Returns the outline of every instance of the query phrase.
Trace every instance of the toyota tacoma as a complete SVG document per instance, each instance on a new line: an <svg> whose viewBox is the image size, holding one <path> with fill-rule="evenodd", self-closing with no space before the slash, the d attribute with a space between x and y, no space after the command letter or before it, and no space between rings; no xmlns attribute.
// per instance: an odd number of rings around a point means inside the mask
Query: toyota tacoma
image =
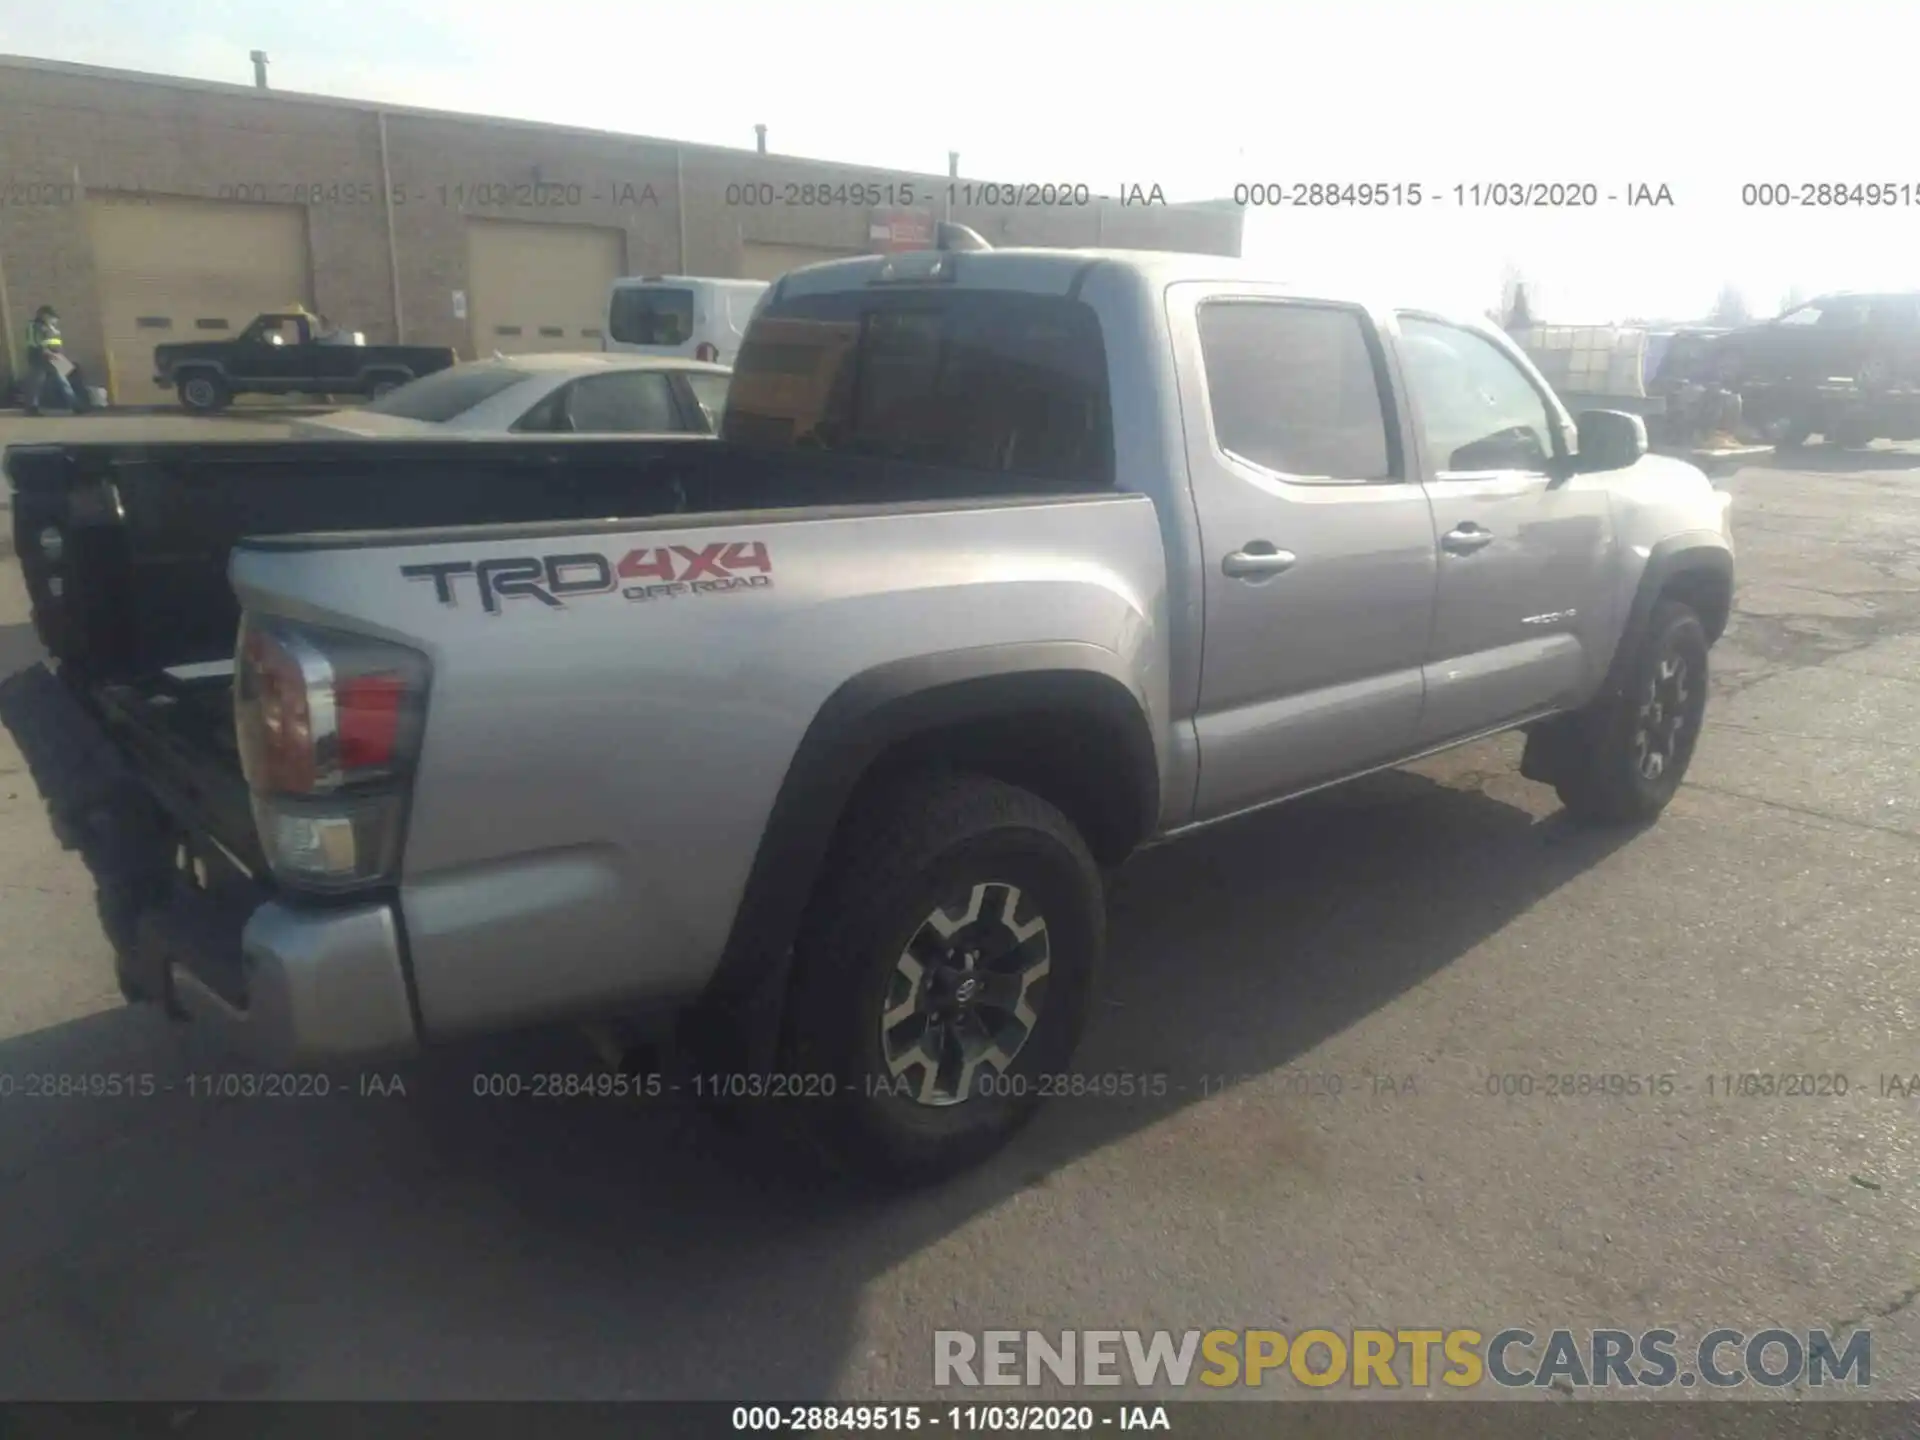
<svg viewBox="0 0 1920 1440"><path fill-rule="evenodd" d="M254 1061L289 1068L358 1064L540 1022L580 1022L615 1037L670 1031L705 1072L744 1075L838 1161L895 1177L949 1174L1005 1142L1072 1059L1102 960L1103 874L1135 852L1347 779L1516 727L1528 733L1523 767L1585 821L1644 824L1669 804L1694 752L1734 582L1728 496L1685 462L1649 455L1640 419L1607 411L1571 418L1515 345L1484 324L1289 286L1222 258L978 248L835 260L789 273L764 297L744 344L718 441L32 446L9 451L18 549L68 716L55 739L111 761L63 822L102 841L101 907L127 993L219 1030Z"/></svg>

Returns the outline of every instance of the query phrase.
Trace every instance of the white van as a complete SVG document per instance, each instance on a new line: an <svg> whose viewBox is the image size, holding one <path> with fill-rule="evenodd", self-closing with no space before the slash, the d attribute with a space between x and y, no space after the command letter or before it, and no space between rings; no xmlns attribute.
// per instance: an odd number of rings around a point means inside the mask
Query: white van
<svg viewBox="0 0 1920 1440"><path fill-rule="evenodd" d="M603 350L685 358L730 365L734 362L754 308L770 287L767 282L703 277L651 276L615 279L611 292Z"/></svg>

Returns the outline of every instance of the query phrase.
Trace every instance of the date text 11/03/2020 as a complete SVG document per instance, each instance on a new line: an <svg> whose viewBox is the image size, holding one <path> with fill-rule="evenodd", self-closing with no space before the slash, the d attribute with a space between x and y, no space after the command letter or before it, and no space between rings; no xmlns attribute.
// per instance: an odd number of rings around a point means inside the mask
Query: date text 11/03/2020
<svg viewBox="0 0 1920 1440"><path fill-rule="evenodd" d="M479 1098L543 1100L644 1100L683 1095L698 1099L825 1100L855 1096L913 1098L916 1084L910 1078L870 1075L850 1083L831 1073L808 1074L705 1072L683 1075L592 1070L539 1073L487 1072L472 1076L472 1092ZM1207 1098L1250 1084L1262 1084L1299 1097L1383 1096L1410 1097L1418 1093L1417 1081L1409 1075L1287 1071L1255 1075L1206 1074L1179 1081L1165 1072L1065 1072L1028 1075L982 1071L969 1084L970 1093L981 1098L1064 1100L1143 1100Z"/></svg>
<svg viewBox="0 0 1920 1440"><path fill-rule="evenodd" d="M0 1072L0 1102L44 1100L123 1100L176 1096L193 1100L298 1100L407 1098L407 1079L398 1072L367 1071L339 1077L323 1071L197 1071L164 1076L151 1072Z"/></svg>
<svg viewBox="0 0 1920 1440"><path fill-rule="evenodd" d="M1101 1405L1071 1404L976 1404L941 1406L908 1403L887 1405L755 1405L733 1407L731 1419L734 1433L768 1432L813 1435L835 1431L873 1433L932 1431L987 1434L1093 1432L1100 1429L1174 1431L1166 1405L1125 1403Z"/></svg>
<svg viewBox="0 0 1920 1440"><path fill-rule="evenodd" d="M1672 208L1676 202L1671 186L1663 181L1632 181L1604 184L1593 181L1514 181L1500 180L1434 184L1411 181L1301 181L1263 180L1235 184L1230 199L1244 209L1283 208L1549 208L1553 209L1634 208Z"/></svg>
<svg viewBox="0 0 1920 1440"><path fill-rule="evenodd" d="M1488 1097L1511 1099L1624 1098L1660 1098L1697 1095L1713 1100L1740 1099L1824 1099L1867 1098L1905 1100L1920 1098L1920 1074L1881 1072L1870 1076L1834 1071L1711 1072L1693 1077L1670 1072L1511 1071L1486 1073L1482 1088Z"/></svg>
<svg viewBox="0 0 1920 1440"><path fill-rule="evenodd" d="M218 198L263 203L281 203L323 207L341 206L366 207L382 204L428 206L462 210L509 208L575 208L591 204L616 208L657 208L664 204L660 188L648 181L605 177L578 182L519 182L466 180L420 185L395 185L385 189L371 182L299 182L253 181L226 183L218 187Z"/></svg>
<svg viewBox="0 0 1920 1440"><path fill-rule="evenodd" d="M658 1073L592 1070L537 1073L477 1072L471 1082L475 1097L495 1099L563 1100L580 1099L639 1100L686 1096L696 1099L823 1100L861 1095L871 1098L893 1095L913 1097L915 1085L908 1078L870 1075L852 1084L831 1073L700 1072L677 1076ZM1192 1087L1173 1084L1164 1072L1118 1072L1027 1075L983 1072L972 1081L971 1092L982 1098L1157 1098L1185 1092ZM1227 1077L1219 1077L1218 1089L1225 1086ZM1211 1076L1202 1089L1215 1086Z"/></svg>

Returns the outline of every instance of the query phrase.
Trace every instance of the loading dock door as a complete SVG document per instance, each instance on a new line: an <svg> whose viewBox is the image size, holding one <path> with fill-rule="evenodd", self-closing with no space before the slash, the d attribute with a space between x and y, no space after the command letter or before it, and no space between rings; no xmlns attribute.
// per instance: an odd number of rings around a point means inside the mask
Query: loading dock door
<svg viewBox="0 0 1920 1440"><path fill-rule="evenodd" d="M474 356L544 352L600 351L613 282L624 270L625 232L609 228L488 219L468 221L469 267L468 286Z"/></svg>
<svg viewBox="0 0 1920 1440"><path fill-rule="evenodd" d="M153 384L152 355L157 344L229 339L261 312L311 304L311 285L304 207L144 197L137 199L94 198L87 201L87 224L97 273L98 295L108 350L109 375L94 377L94 384L111 380L115 403L157 403L168 395Z"/></svg>
<svg viewBox="0 0 1920 1440"><path fill-rule="evenodd" d="M742 278L770 281L777 280L788 271L812 264L868 253L860 250L742 240Z"/></svg>

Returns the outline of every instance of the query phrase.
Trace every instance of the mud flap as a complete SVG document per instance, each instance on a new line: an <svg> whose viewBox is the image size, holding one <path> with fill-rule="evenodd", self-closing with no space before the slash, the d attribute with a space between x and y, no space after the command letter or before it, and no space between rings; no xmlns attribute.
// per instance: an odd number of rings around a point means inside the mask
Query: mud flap
<svg viewBox="0 0 1920 1440"><path fill-rule="evenodd" d="M1579 740L1579 729L1582 717L1578 715L1563 715L1529 726L1520 768L1522 778L1553 786L1565 775L1569 756Z"/></svg>

